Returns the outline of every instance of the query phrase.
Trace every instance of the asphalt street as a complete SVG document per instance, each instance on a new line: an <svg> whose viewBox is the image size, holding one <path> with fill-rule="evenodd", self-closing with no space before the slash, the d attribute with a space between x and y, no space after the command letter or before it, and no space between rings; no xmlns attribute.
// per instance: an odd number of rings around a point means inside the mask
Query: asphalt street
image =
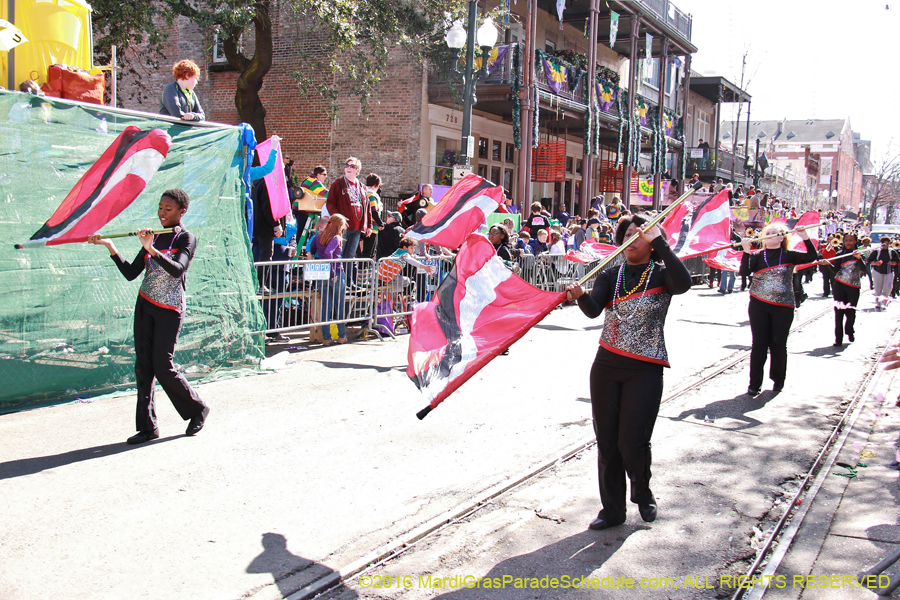
<svg viewBox="0 0 900 600"><path fill-rule="evenodd" d="M162 394L159 404L161 439L138 447L124 445L133 428L133 395L0 416L0 596L5 600L158 598L280 598L363 556L439 514L590 437L591 427L587 380L602 325L571 307L556 311L421 422L414 415L425 403L405 375L406 339L368 342L296 353L276 372L205 384L198 389L212 409L207 426L197 437L183 437L184 424ZM713 575L750 554L747 532L770 513L776 494L808 466L847 390L853 388L895 321L897 308L875 314L871 296L862 297L856 344L833 350L830 313L791 338L787 390L776 397L769 391L753 402L741 396L747 385L746 364L665 406L654 436L654 488L660 501L660 519L648 527L633 514L619 531L592 533L585 528L598 509L594 455L588 451L474 517L470 522L436 538L386 568L404 574L470 572L482 576L499 568L511 573L545 566L577 553L578 573L683 575ZM673 368L665 373L669 391L750 346L746 292L723 296L702 285L673 300L666 332ZM817 298L818 279L794 323L829 309L831 300ZM382 597L393 593L360 588L356 583L339 594ZM432 597L435 590L401 590L412 597Z"/></svg>

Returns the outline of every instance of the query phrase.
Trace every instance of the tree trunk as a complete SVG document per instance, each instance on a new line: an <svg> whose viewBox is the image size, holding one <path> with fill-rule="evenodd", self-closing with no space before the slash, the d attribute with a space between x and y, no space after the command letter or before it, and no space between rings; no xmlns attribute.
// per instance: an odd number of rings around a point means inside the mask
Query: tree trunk
<svg viewBox="0 0 900 600"><path fill-rule="evenodd" d="M236 84L235 105L242 121L251 125L259 142L267 138L265 122L266 111L260 99L259 94L264 78L272 67L273 53L272 25L269 15L269 0L262 0L256 3L256 12L253 20L256 38L254 56L249 60L238 51L237 44L239 31L225 42L225 53L230 65L237 69L240 73Z"/></svg>

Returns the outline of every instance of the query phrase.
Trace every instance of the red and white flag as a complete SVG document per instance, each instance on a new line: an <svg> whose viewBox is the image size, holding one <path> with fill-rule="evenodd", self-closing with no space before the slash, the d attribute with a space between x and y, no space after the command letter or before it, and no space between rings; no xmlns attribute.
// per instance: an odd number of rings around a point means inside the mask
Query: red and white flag
<svg viewBox="0 0 900 600"><path fill-rule="evenodd" d="M797 227L802 227L816 224L820 222L820 215L818 211L807 211L801 215L798 219L789 219L786 223L789 229L793 229ZM806 251L805 243L798 233L790 233L788 236L788 248L795 251L804 252ZM819 241L819 227L813 227L806 230L811 242L816 249L818 249Z"/></svg>
<svg viewBox="0 0 900 600"><path fill-rule="evenodd" d="M739 272L743 253L741 250L736 250L728 248L720 250L714 255L701 260L711 267L725 271Z"/></svg>
<svg viewBox="0 0 900 600"><path fill-rule="evenodd" d="M163 162L172 143L170 136L160 129L141 131L137 126L128 126L124 130L79 180L47 222L26 242L17 247L39 246L83 242L127 208L143 191Z"/></svg>
<svg viewBox="0 0 900 600"><path fill-rule="evenodd" d="M666 219L664 223L669 223L670 229L666 226L666 234L670 241L675 237L675 243L670 245L680 260L710 253L730 244L731 225L730 221L731 215L727 190L724 190L710 197L697 206L692 215L689 223Z"/></svg>
<svg viewBox="0 0 900 600"><path fill-rule="evenodd" d="M503 188L492 183L477 175L470 174L451 187L436 206L424 216L422 220L406 233L406 237L436 245L454 249L458 248L472 232L476 231L486 220L487 216L496 211L503 198Z"/></svg>
<svg viewBox="0 0 900 600"><path fill-rule="evenodd" d="M608 244L592 241L585 241L579 250L571 249L565 255L566 259L573 262L582 263L586 263L605 258L616 251L616 246Z"/></svg>
<svg viewBox="0 0 900 600"><path fill-rule="evenodd" d="M284 172L284 163L279 138L274 136L257 145L256 151L261 161L270 154L272 147L277 151L276 165L272 172L264 177L270 203L273 219L279 219L287 215L291 210L291 204L287 187L287 183ZM368 207L368 202L364 202L365 206Z"/></svg>
<svg viewBox="0 0 900 600"><path fill-rule="evenodd" d="M690 212L691 205L687 202L682 202L662 221L662 228L666 235L668 244L671 248L675 248L680 240L686 235L689 228L689 223L684 220Z"/></svg>
<svg viewBox="0 0 900 600"><path fill-rule="evenodd" d="M433 300L416 306L412 315L407 374L428 399L430 408L420 413L420 418L440 403L491 360L514 343L565 299L565 293L546 292L531 286L512 273L496 255L494 247L482 234L470 234L460 250L451 271L441 283Z"/></svg>

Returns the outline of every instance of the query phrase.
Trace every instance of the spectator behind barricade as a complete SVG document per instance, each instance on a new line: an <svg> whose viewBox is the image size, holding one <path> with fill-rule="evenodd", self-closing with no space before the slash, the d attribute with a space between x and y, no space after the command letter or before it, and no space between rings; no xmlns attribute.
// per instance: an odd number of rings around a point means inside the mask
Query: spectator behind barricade
<svg viewBox="0 0 900 600"><path fill-rule="evenodd" d="M614 196L611 203L607 205L605 211L606 219L615 226L615 225L621 217L623 207L618 196Z"/></svg>
<svg viewBox="0 0 900 600"><path fill-rule="evenodd" d="M587 238L591 241L598 241L599 237L599 230L601 223L598 218L594 217L587 220L588 227L586 232L587 234Z"/></svg>
<svg viewBox="0 0 900 600"><path fill-rule="evenodd" d="M418 210L430 210L435 204L432 198L433 192L433 186L429 184L423 184L420 192L408 200L402 201L398 204L398 209L401 213L402 217L402 222L407 228L412 226L415 222L415 216Z"/></svg>
<svg viewBox="0 0 900 600"><path fill-rule="evenodd" d="M385 226L379 234L377 241L377 247L376 258L380 259L390 255L399 248L399 243L402 237L405 229L401 221L402 218L400 213L396 211L388 212Z"/></svg>
<svg viewBox="0 0 900 600"><path fill-rule="evenodd" d="M489 230L488 235L489 241L493 244L496 253L498 257L505 261L513 261L513 250L510 246L510 236L509 232L504 225L498 224L493 224Z"/></svg>
<svg viewBox="0 0 900 600"><path fill-rule="evenodd" d="M253 262L267 262L272 260L274 249L274 238L283 236L284 230L284 219L274 219L268 191L264 178L259 178L253 184L251 190L251 199L253 206ZM265 294L269 293L264 280L265 276L264 267L258 266L257 271L260 289L260 293ZM253 159L258 163L258 156Z"/></svg>
<svg viewBox="0 0 900 600"><path fill-rule="evenodd" d="M579 250L587 238L588 234L588 219L579 219L577 231L574 232L574 249Z"/></svg>
<svg viewBox="0 0 900 600"><path fill-rule="evenodd" d="M312 259L316 257L312 251L312 245L318 236L318 235L322 233L327 225L330 219L324 218L320 218L316 224L316 234L310 237L310 238L307 242L305 250L307 255L307 259Z"/></svg>
<svg viewBox="0 0 900 600"><path fill-rule="evenodd" d="M693 189L699 191L703 189L703 183L700 181L699 174L695 173L694 172L687 186Z"/></svg>
<svg viewBox="0 0 900 600"><path fill-rule="evenodd" d="M181 120L198 122L206 118L194 89L199 80L200 69L197 64L189 60L181 60L173 66L173 74L175 81L165 86L162 93L159 114L180 118Z"/></svg>
<svg viewBox="0 0 900 600"><path fill-rule="evenodd" d="M767 199L768 194L757 194L749 198L747 206L751 209L757 209L761 208L761 204ZM754 218L751 214L751 218Z"/></svg>
<svg viewBox="0 0 900 600"><path fill-rule="evenodd" d="M714 189L715 193L717 193L721 191L726 187L722 178L718 178Z"/></svg>
<svg viewBox="0 0 900 600"><path fill-rule="evenodd" d="M613 244L614 234L612 227L609 223L602 223L597 233L597 241L601 243Z"/></svg>
<svg viewBox="0 0 900 600"><path fill-rule="evenodd" d="M546 215L542 214L542 205L538 202L534 202L531 206L531 213L524 225L527 229L530 236L533 240L539 231L549 229L550 225L549 219Z"/></svg>
<svg viewBox="0 0 900 600"><path fill-rule="evenodd" d="M547 233L548 229L539 229L536 238L531 238L529 242L532 252L532 254L536 256L542 253L550 251L548 243L549 234Z"/></svg>
<svg viewBox="0 0 900 600"><path fill-rule="evenodd" d="M772 211L781 211L783 207L781 200L777 198L773 198L770 207Z"/></svg>
<svg viewBox="0 0 900 600"><path fill-rule="evenodd" d="M706 191L711 194L713 194L715 191L715 185L714 183L710 183Z"/></svg>
<svg viewBox="0 0 900 600"><path fill-rule="evenodd" d="M263 298L263 310L267 323L267 329L276 329L282 327L282 318L284 302L283 294L288 284L290 268L286 265L271 266L268 279L267 286L276 298ZM290 212L285 218L285 230L284 235L274 239L274 250L272 260L276 262L290 260L297 254L297 237L298 229L292 214ZM280 333L267 333L266 336L269 340L283 342L290 339Z"/></svg>
<svg viewBox="0 0 900 600"><path fill-rule="evenodd" d="M341 258L348 259L356 258L359 249L361 238L371 233L371 216L368 206L368 199L365 187L357 178L361 169L361 161L357 158L352 156L347 158L343 166L344 175L334 181L327 195L327 207L330 216L339 215L344 216L347 224L343 234L343 246ZM352 285L355 271L352 267L346 270Z"/></svg>
<svg viewBox="0 0 900 600"><path fill-rule="evenodd" d="M513 214L519 214L519 209L512 198L510 196L510 192L504 188L503 197L503 203L506 212Z"/></svg>
<svg viewBox="0 0 900 600"><path fill-rule="evenodd" d="M339 321L344 320L346 288L343 263L339 262L332 262L330 268L330 278L326 281L322 294L322 322ZM320 260L334 260L342 258L343 252L342 248L343 236L347 227L347 220L342 214L332 214L324 229L313 241L311 248L313 255ZM338 343L346 343L346 324L337 322ZM331 337L330 327L325 326L322 330L325 345L332 345L334 341Z"/></svg>
<svg viewBox="0 0 900 600"><path fill-rule="evenodd" d="M564 205L561 205L557 213L556 217L561 226L566 226L571 216Z"/></svg>
<svg viewBox="0 0 900 600"><path fill-rule="evenodd" d="M435 268L429 265L424 264L412 255L412 251L417 246L417 241L411 238L404 237L399 242L398 248L389 256L394 259L399 259L404 265L409 265L416 268L417 272L423 272L430 276L435 275ZM390 281L392 291L401 291L409 286L412 280L398 272L398 275Z"/></svg>
<svg viewBox="0 0 900 600"><path fill-rule="evenodd" d="M523 231L518 234L518 239L514 247L519 250L524 254L533 254L532 249L530 244L531 238L527 231Z"/></svg>
<svg viewBox="0 0 900 600"><path fill-rule="evenodd" d="M379 190L381 185L381 179L376 173L370 173L367 177L365 182L367 190L368 206L372 223L372 230L371 234L365 237L363 243L362 258L374 258L377 247L377 238L378 234L385 224L381 217L382 210L382 206L379 194Z"/></svg>
<svg viewBox="0 0 900 600"><path fill-rule="evenodd" d="M565 254L565 249L561 234L559 231L552 230L549 237L549 253L552 255L561 255Z"/></svg>

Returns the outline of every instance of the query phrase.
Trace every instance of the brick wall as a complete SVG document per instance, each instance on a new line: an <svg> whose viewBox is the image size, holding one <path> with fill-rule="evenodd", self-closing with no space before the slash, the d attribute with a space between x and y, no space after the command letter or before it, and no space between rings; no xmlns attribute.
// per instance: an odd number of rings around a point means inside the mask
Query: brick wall
<svg viewBox="0 0 900 600"><path fill-rule="evenodd" d="M298 57L298 49L311 50L320 41L284 11L273 7L274 57L272 68L266 76L260 94L266 113L267 135L280 135L285 154L294 159L297 173L303 176L321 163L329 169L329 181L342 174L341 165L348 156L357 156L363 163L362 178L370 172L378 173L383 180L382 194L388 196L414 188L418 179L425 70L398 50L392 50L386 77L377 95L371 99L368 112L363 115L359 101L340 93L338 118L332 121L325 112L326 104L316 96L304 97L292 74L303 66ZM196 90L208 120L228 124L240 123L234 100L238 71L209 69L212 62L212 38L186 19L177 20L165 50L167 59L161 72L142 71L141 81L151 89L151 97L143 101L129 96L135 82L124 79L120 82L120 101L126 108L157 112L162 88L172 80L171 65L184 57L192 60L204 69ZM242 41L246 57L252 58L254 39L252 29L246 32Z"/></svg>

